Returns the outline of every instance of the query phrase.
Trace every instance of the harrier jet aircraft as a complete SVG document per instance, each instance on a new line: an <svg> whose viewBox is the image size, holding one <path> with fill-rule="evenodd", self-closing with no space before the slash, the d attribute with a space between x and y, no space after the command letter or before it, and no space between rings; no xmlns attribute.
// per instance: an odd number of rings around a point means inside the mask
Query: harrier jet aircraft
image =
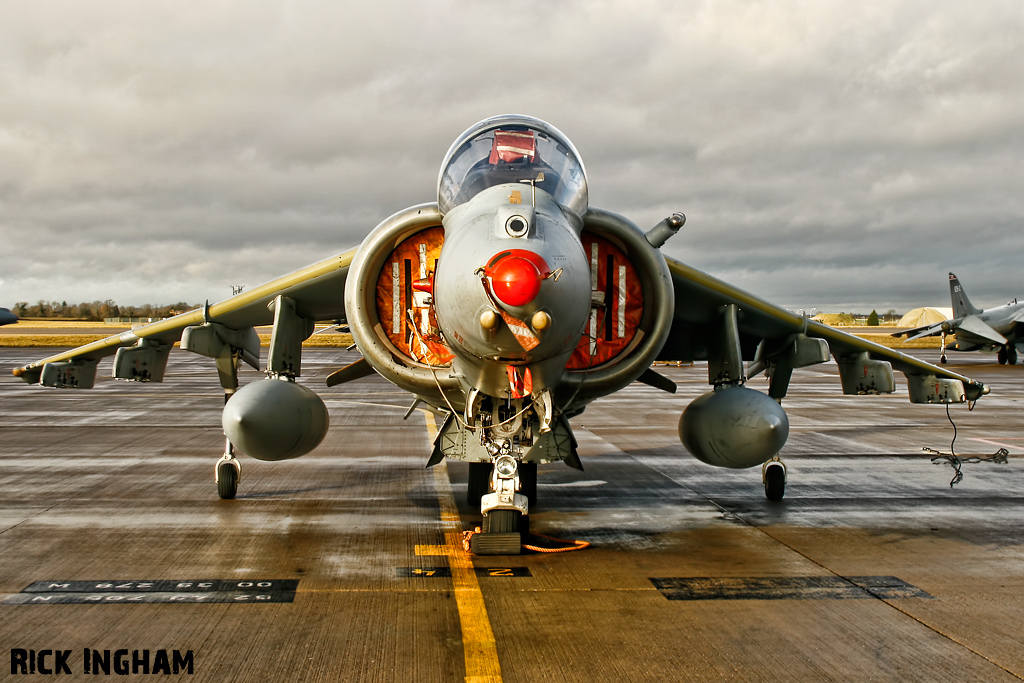
<svg viewBox="0 0 1024 683"><path fill-rule="evenodd" d="M12 324L18 322L18 317L7 308L0 308L0 325Z"/></svg>
<svg viewBox="0 0 1024 683"><path fill-rule="evenodd" d="M907 334L908 341L927 336L941 335L942 352L940 362L947 363L946 351L996 350L999 364L1017 364L1017 344L1024 342L1024 302L1018 303L1016 299L1004 305L988 309L980 309L972 305L956 275L949 272L949 279L954 319L893 333L894 338ZM947 345L945 339L948 333L956 333L956 341Z"/></svg>
<svg viewBox="0 0 1024 683"><path fill-rule="evenodd" d="M844 394L890 393L895 390L893 367L905 373L912 403L972 402L989 390L981 383L806 319L663 255L659 248L683 227L685 216L675 213L645 231L620 215L589 206L587 177L578 151L560 131L533 117L506 115L484 120L463 133L449 149L440 169L436 201L401 210L377 225L360 246L220 302L62 353L14 370L25 381L53 387L92 387L100 358L114 354L113 378L162 382L171 345L214 359L226 397L222 419L227 449L215 466L219 496L234 498L239 478L238 451L266 461L298 457L316 448L328 429L328 412L317 394L295 381L301 372L301 342L311 335L316 320L345 320L363 358L329 375L328 387L376 373L444 415L427 465L451 458L470 462L469 499L482 510L482 533L473 536L473 551L482 554L516 553L537 487L537 464L560 461L582 469L569 420L596 399L638 381L674 393L674 383L651 368L656 360L707 360L709 391L686 407L678 426L685 449L706 464L729 468L761 467L767 497L778 500L784 493L786 470L778 455L788 436L788 418L781 406L794 369L837 359ZM239 363L262 367L255 325L273 324L265 378L238 388ZM770 379L765 394L744 384L763 371Z"/></svg>

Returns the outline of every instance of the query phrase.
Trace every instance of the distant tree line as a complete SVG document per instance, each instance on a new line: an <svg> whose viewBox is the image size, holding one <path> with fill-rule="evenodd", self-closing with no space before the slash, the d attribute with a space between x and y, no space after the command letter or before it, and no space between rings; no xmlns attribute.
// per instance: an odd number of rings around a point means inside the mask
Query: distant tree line
<svg viewBox="0 0 1024 683"><path fill-rule="evenodd" d="M819 313L813 318L828 325L837 326L853 326L858 324L858 320L865 320L866 326L879 326L882 322L889 323L894 323L898 321L901 316L897 313L895 309L890 309L883 314L879 314L876 310L872 310L870 314L865 317L863 314L841 312L837 314L831 313Z"/></svg>
<svg viewBox="0 0 1024 683"><path fill-rule="evenodd" d="M109 299L105 301L84 302L76 304L69 304L65 301L49 301L39 300L35 305L24 302L16 302L10 310L22 318L55 318L100 321L106 318L126 317L159 318L167 317L194 309L196 306L183 302L162 306L147 304L140 306L119 305Z"/></svg>

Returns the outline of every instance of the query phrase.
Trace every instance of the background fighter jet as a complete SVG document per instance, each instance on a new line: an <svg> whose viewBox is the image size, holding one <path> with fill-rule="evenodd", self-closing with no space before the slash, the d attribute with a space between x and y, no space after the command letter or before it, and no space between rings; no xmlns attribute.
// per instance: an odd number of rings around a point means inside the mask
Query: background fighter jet
<svg viewBox="0 0 1024 683"><path fill-rule="evenodd" d="M180 338L183 349L214 358L227 399L222 420L227 438L226 451L216 466L219 496L234 498L240 471L235 449L266 461L298 457L317 447L329 425L323 400L296 380L301 371L301 346L318 319L346 319L362 358L328 376L328 387L375 372L445 415L427 465L449 457L470 462L469 498L481 508L483 533L472 537L476 553L515 553L537 486L537 463L560 461L581 468L569 421L592 401L638 380L673 393L675 384L651 368L655 360L707 360L710 391L688 405L679 422L680 439L691 454L710 465L739 469L761 465L768 498L783 496L787 471L777 455L788 437L788 419L782 407L793 369L837 359L844 394L894 392L893 366L906 374L913 403L972 402L988 390L983 384L798 316L663 255L659 248L683 226L685 216L675 213L645 232L622 216L589 206L585 168L573 144L551 125L526 116L498 116L475 124L454 142L441 165L436 201L407 208L380 222L360 246L216 304L61 353L14 371L27 381L55 387L92 387L99 359L114 354L113 377L139 381L162 381L171 345ZM237 370L241 361L260 369L260 344L253 325L274 323L264 378L238 389ZM745 382L763 371L770 377L767 394L746 387Z"/></svg>
<svg viewBox="0 0 1024 683"><path fill-rule="evenodd" d="M942 335L942 348L941 363L947 363L945 351L950 350L955 351L996 350L999 364L1017 364L1017 344L1024 342L1024 302L1018 303L1016 299L1004 305L988 309L980 309L972 305L956 275L949 272L949 281L954 319L893 333L894 338L906 334L909 340L930 336ZM955 332L957 338L955 342L946 345L945 336Z"/></svg>
<svg viewBox="0 0 1024 683"><path fill-rule="evenodd" d="M14 314L7 308L0 308L0 325L3 325L15 323L18 321L18 317Z"/></svg>

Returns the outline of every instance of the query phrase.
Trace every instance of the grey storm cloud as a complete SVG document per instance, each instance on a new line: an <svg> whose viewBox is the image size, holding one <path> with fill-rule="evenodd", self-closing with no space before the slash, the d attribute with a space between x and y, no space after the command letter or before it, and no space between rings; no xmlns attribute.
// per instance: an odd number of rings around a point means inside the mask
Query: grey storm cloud
<svg viewBox="0 0 1024 683"><path fill-rule="evenodd" d="M1018 266L1024 243L1021 159L1024 155L1023 5L1015 1L757 2L373 2L64 2L15 5L0 28L0 306L20 301L113 299L125 304L224 299L232 283L257 284L355 245L377 222L408 205L434 200L439 163L451 142L470 124L497 113L527 113L549 121L573 139L587 166L592 204L628 216L645 229L673 211L685 211L688 223L665 252L785 306L844 311L948 304L945 272L957 271L975 302L987 306L1024 294Z"/></svg>

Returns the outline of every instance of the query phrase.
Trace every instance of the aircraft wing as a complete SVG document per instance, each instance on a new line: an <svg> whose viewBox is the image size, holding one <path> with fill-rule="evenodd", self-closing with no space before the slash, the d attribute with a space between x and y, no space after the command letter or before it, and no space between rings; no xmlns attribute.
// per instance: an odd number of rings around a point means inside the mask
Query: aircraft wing
<svg viewBox="0 0 1024 683"><path fill-rule="evenodd" d="M971 315L964 318L960 323L958 328L975 336L987 340L992 343L1002 345L1007 343L1007 339L1002 335L975 315Z"/></svg>
<svg viewBox="0 0 1024 683"><path fill-rule="evenodd" d="M935 336L940 334L944 331L942 327L946 326L946 332L954 332L959 321L942 321L944 322L899 331L890 335L897 338L904 335L908 336L906 341L910 341L929 336Z"/></svg>
<svg viewBox="0 0 1024 683"><path fill-rule="evenodd" d="M31 384L40 382L44 366L57 363L78 364L95 377L95 363L101 358L115 354L123 347L155 348L165 350L182 338L183 331L188 327L215 323L223 342L242 352L242 358L259 369L259 340L252 327L273 323L274 313L268 306L279 294L292 299L298 316L315 320L344 319L344 290L348 269L356 250L352 249L284 276L220 302L144 326L47 357L12 372ZM91 387L92 381L83 384L75 383L70 386ZM69 386L62 381L58 386Z"/></svg>
<svg viewBox="0 0 1024 683"><path fill-rule="evenodd" d="M962 330L975 336L994 344L1007 344L1006 338L975 315L969 315L962 318L945 321L931 325L905 330L890 335L896 338L907 334L907 341L911 341L922 337L939 335L943 332L954 333L958 330Z"/></svg>
<svg viewBox="0 0 1024 683"><path fill-rule="evenodd" d="M824 361L830 352L839 363L844 393L887 393L893 390L890 368L888 386L883 377L886 363L907 375L913 402L933 402L922 393L938 380L961 381L966 399L974 400L989 390L983 384L900 352L808 319L766 301L676 260L666 257L675 292L675 315L670 336L659 357L664 360L712 359L721 343L722 309L731 304L736 307L738 334L743 359L752 361L746 371L753 377L771 364L788 363L789 369ZM827 353L813 348L818 343L802 344L804 352L790 352L805 338L826 340L828 346ZM878 375L878 384L869 386L861 381L860 375Z"/></svg>

